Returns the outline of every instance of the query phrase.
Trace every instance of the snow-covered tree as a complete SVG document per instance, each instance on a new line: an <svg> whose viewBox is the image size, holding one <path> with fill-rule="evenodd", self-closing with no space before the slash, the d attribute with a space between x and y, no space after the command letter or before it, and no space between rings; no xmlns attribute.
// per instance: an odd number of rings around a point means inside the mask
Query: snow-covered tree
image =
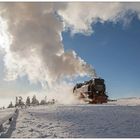
<svg viewBox="0 0 140 140"><path fill-rule="evenodd" d="M32 100L31 104L34 105L39 105L39 101L37 100L35 94L32 99Z"/></svg>
<svg viewBox="0 0 140 140"><path fill-rule="evenodd" d="M42 105L46 104L46 101L45 100L41 100L40 105Z"/></svg>
<svg viewBox="0 0 140 140"><path fill-rule="evenodd" d="M11 101L8 107L9 108L13 108L14 107Z"/></svg>
<svg viewBox="0 0 140 140"><path fill-rule="evenodd" d="M23 106L24 104L23 100L22 102L23 99L20 95L19 97L19 106Z"/></svg>
<svg viewBox="0 0 140 140"><path fill-rule="evenodd" d="M40 105L48 104L47 103L47 97L46 95L42 101L41 99Z"/></svg>
<svg viewBox="0 0 140 140"><path fill-rule="evenodd" d="M19 106L18 96L17 98L16 96L16 100L15 107L18 106Z"/></svg>
<svg viewBox="0 0 140 140"><path fill-rule="evenodd" d="M30 106L31 103L29 95L26 100L26 105L29 106Z"/></svg>
<svg viewBox="0 0 140 140"><path fill-rule="evenodd" d="M45 102L47 102L47 96L45 96Z"/></svg>
<svg viewBox="0 0 140 140"><path fill-rule="evenodd" d="M23 98L20 96L18 97L16 97L16 102L15 107L19 106L17 107L23 107L25 105L23 101L22 102Z"/></svg>

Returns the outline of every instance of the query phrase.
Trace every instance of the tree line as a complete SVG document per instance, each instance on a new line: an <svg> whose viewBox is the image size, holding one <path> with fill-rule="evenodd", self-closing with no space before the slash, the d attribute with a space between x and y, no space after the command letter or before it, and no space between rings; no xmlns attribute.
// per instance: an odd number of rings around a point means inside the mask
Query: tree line
<svg viewBox="0 0 140 140"><path fill-rule="evenodd" d="M42 99L39 103L39 101L36 97L35 95L30 99L29 95L28 98L27 96L25 103L23 100L22 96L20 96L16 97L16 100L14 105L11 101L7 108L22 107L20 108L25 107L34 106L39 105L54 104L56 102L53 98L51 101L47 101L47 97L45 95L44 99Z"/></svg>

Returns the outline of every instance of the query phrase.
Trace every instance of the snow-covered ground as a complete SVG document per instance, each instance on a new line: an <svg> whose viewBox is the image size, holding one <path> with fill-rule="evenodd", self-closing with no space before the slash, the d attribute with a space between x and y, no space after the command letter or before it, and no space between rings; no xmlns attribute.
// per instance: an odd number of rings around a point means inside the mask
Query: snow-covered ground
<svg viewBox="0 0 140 140"><path fill-rule="evenodd" d="M120 101L108 103L109 104L97 105L60 105L38 106L20 110L15 122L13 123L14 127L11 126L11 133L8 135L2 135L6 137L6 136L14 138L69 138L102 138L111 137L115 138L126 137L124 138L131 137L140 137L140 107L138 103L140 99L135 99L135 103L137 102L137 104L132 104L129 107L128 101L126 105L126 100L122 99L124 100L120 103ZM131 101L132 99L126 99ZM134 102L134 98L133 101Z"/></svg>

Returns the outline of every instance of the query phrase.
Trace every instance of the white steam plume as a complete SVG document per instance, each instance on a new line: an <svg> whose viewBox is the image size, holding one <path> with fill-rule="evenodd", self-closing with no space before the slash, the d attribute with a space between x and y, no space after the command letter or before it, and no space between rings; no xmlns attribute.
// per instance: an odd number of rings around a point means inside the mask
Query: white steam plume
<svg viewBox="0 0 140 140"><path fill-rule="evenodd" d="M64 50L62 42L62 38L61 34L63 30L63 23L60 19L56 12L60 9L64 9L66 5L63 3L5 3L0 3L0 9L1 13L0 14L7 24L5 24L5 32L9 33L8 37L10 38L11 42L9 47L5 47L5 53L6 51L5 59L6 73L7 71L6 80L13 80L18 78L18 76L28 75L29 80L33 82L37 82L38 81L42 83L42 85L47 81L50 86L56 80L63 78L68 77L89 75L90 74L94 75L94 71L90 65L85 62L79 57L78 57L74 51L64 52Z"/></svg>

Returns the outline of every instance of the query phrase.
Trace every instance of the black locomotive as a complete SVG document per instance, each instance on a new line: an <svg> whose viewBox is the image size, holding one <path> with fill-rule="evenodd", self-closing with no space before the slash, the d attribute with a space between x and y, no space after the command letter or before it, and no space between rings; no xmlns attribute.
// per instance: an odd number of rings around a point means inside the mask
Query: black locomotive
<svg viewBox="0 0 140 140"><path fill-rule="evenodd" d="M95 78L88 81L83 82L85 83L79 83L75 85L73 89L73 93L77 96L78 96L79 99L82 99L89 102L89 103L98 104L107 103L108 97L106 94L106 88L105 84L104 79L99 78Z"/></svg>

